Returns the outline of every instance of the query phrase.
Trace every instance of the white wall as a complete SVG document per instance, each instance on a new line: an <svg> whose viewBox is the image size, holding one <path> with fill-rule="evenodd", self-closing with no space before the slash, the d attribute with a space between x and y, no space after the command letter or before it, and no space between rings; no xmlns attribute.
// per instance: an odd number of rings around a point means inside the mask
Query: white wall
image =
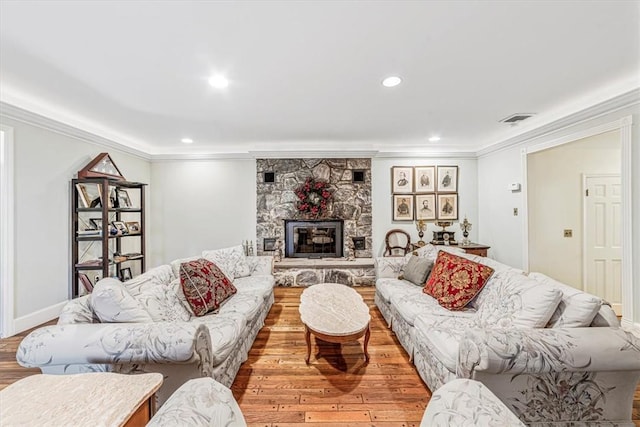
<svg viewBox="0 0 640 427"><path fill-rule="evenodd" d="M152 163L153 198L150 210L154 225L154 231L149 240L150 267L170 262L171 260L200 254L202 250L226 247L240 244L245 240L256 240L256 160L241 160L225 159L219 160L164 161Z"/></svg>
<svg viewBox="0 0 640 427"><path fill-rule="evenodd" d="M382 256L385 247L384 240L385 235L390 229L398 228L407 231L411 236L412 243L419 240L415 222L392 221L391 166L418 166L443 165L458 166L459 221L447 229L455 232L456 240L462 240L462 234L458 222L463 220L465 215L473 225L469 238L475 242L486 243L478 240L479 230L478 209L477 161L473 159L458 159L415 157L405 158L372 158L372 210L373 256ZM430 222L423 238L427 242L432 241L432 231L441 229ZM492 248L489 255L492 256Z"/></svg>
<svg viewBox="0 0 640 427"><path fill-rule="evenodd" d="M528 176L527 181L529 236L529 270L543 273L574 287L582 289L583 261L583 174L621 174L621 148L619 131L612 131L530 154L527 159ZM572 238L567 238L563 236L563 229L572 229Z"/></svg>
<svg viewBox="0 0 640 427"><path fill-rule="evenodd" d="M511 148L478 160L478 192L479 208L478 215L481 226L479 233L479 241L492 247L490 256L510 266L522 268L523 260L523 252L522 248L523 240L522 210L523 206L522 192L512 192L509 188L509 183L523 183L519 148ZM518 214L514 217L514 209L518 209Z"/></svg>
<svg viewBox="0 0 640 427"><path fill-rule="evenodd" d="M71 271L70 264L71 253L70 244L70 184L76 173L98 154L107 150L102 147L39 127L3 117L1 123L14 129L15 171L14 177L15 199L14 211L15 219L15 264L14 309L16 333L59 315L56 308L69 297ZM108 150L114 161L128 180L146 182L150 180L150 166L148 161L113 150Z"/></svg>
<svg viewBox="0 0 640 427"><path fill-rule="evenodd" d="M522 207L522 193L511 193L506 190L509 182L525 182L521 152L523 148L545 143L596 127L631 115L633 119L632 134L632 180L631 184L632 204L632 261L633 275L632 282L634 311L630 319L640 324L640 128L639 124L640 116L636 106L625 108L587 120L561 130L528 140L518 146L484 155L478 159L479 207L479 218L482 224L478 239L496 249L493 253L496 259L507 264L527 270L528 266L524 265L523 255L524 227L523 216L512 217L512 207Z"/></svg>

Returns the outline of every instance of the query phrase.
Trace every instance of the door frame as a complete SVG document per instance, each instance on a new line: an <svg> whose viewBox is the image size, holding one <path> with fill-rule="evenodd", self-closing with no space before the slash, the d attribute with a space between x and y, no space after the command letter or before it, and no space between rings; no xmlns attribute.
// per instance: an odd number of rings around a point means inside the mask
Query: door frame
<svg viewBox="0 0 640 427"><path fill-rule="evenodd" d="M14 316L14 285L15 281L14 270L14 201L14 135L13 128L0 124L0 131L2 135L2 140L0 144L0 234L0 242L0 288L2 315L0 319L0 337L4 338L14 335L15 331Z"/></svg>
<svg viewBox="0 0 640 427"><path fill-rule="evenodd" d="M521 158L523 175L522 179L523 229L523 266L529 271L529 226L527 181L528 173L527 158L529 154L555 147L596 135L617 130L619 134L621 146L621 168L620 172L622 192L621 196L622 208L621 228L622 240L622 324L633 328L634 299L632 278L633 270L632 247L632 130L633 119L631 115L613 121L541 143L535 144L521 149Z"/></svg>
<svg viewBox="0 0 640 427"><path fill-rule="evenodd" d="M583 237L582 248L582 290L586 292L587 290L587 249L587 207L585 194L587 187L587 180L590 178L613 178L618 177L622 181L621 175L617 174L603 173L604 174L590 173L582 173L582 198L583 202L582 211L583 215L582 224L582 233ZM624 260L623 262L623 269L624 267ZM622 236L620 236L620 237L622 241Z"/></svg>

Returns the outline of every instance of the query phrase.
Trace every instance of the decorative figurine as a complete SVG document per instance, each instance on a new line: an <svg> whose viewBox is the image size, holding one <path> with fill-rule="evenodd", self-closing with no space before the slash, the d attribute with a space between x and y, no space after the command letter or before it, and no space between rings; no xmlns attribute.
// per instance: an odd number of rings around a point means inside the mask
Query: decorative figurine
<svg viewBox="0 0 640 427"><path fill-rule="evenodd" d="M460 227L463 232L463 239L460 245L467 246L471 243L469 238L468 240L469 231L472 227L472 224L468 221L466 217L465 217L462 223L460 223Z"/></svg>

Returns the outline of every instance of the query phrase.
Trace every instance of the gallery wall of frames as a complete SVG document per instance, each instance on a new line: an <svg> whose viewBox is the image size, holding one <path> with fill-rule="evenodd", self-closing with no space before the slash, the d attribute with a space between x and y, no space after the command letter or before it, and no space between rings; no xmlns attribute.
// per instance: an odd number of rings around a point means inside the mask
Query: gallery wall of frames
<svg viewBox="0 0 640 427"><path fill-rule="evenodd" d="M391 171L391 178L393 221L412 221L416 220L433 221L449 221L458 219L458 166L392 166Z"/></svg>

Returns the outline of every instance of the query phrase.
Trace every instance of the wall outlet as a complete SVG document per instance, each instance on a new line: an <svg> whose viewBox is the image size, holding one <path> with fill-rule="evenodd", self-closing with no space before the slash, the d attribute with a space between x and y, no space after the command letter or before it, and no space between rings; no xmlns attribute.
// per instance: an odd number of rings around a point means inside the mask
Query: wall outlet
<svg viewBox="0 0 640 427"><path fill-rule="evenodd" d="M94 284L98 282L100 280L100 276L96 275L94 278Z"/></svg>
<svg viewBox="0 0 640 427"><path fill-rule="evenodd" d="M513 208L513 216L518 216L518 208Z"/></svg>
<svg viewBox="0 0 640 427"><path fill-rule="evenodd" d="M564 232L564 237L567 238L571 238L572 236L572 230L570 229L565 229Z"/></svg>

